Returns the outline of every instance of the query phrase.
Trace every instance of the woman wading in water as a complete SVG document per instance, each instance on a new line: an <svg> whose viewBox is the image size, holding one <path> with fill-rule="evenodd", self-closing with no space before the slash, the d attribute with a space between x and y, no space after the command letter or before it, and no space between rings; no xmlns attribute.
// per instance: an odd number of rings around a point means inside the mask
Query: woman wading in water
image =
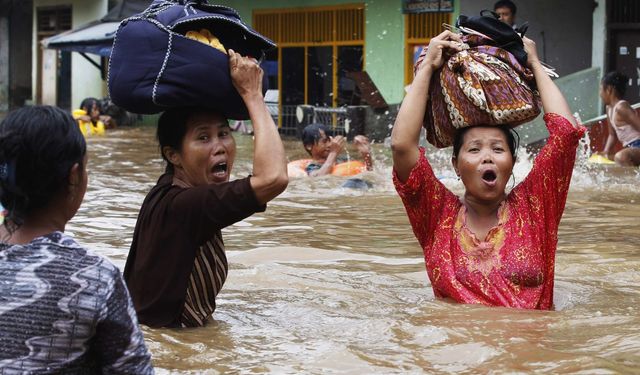
<svg viewBox="0 0 640 375"><path fill-rule="evenodd" d="M508 194L505 190L515 162L516 145L508 127L476 126L459 129L454 140L452 163L465 188L463 197L456 196L436 178L418 141L426 108L428 89L434 77L433 73L441 67L446 53L461 51L460 37L446 30L431 41L426 55L403 102L392 132L393 178L398 192L403 201L414 232L424 252L427 272L436 296L460 302L533 309L552 309L553 302L554 267L558 227L564 208L573 168L578 141L585 129L576 125L566 101L556 86L546 74L539 60L533 42L524 37L525 50L528 54L527 64L533 71L545 113L545 122L550 134L547 144L535 159L534 167L526 178Z"/></svg>

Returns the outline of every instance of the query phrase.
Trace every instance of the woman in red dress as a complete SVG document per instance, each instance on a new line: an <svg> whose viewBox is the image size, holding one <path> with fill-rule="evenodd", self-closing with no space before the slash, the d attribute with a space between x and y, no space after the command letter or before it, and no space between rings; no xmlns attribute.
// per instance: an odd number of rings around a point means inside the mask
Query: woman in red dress
<svg viewBox="0 0 640 375"><path fill-rule="evenodd" d="M532 309L552 309L553 302L554 267L558 225L563 212L573 168L578 141L584 132L584 128L576 124L564 97L545 72L538 58L534 42L524 37L525 50L528 54L528 65L534 74L545 113L545 122L550 134L547 144L540 152L529 175L507 195L505 190L515 162L515 143L508 127L478 126L461 129L455 137L452 165L466 188L463 197L455 196L436 178L419 144L419 138L426 107L426 99L433 73L444 63L444 54L461 50L460 36L446 31L432 40L424 60L402 105L392 132L392 145L395 186L404 204L414 232L423 250L428 275L436 297L449 298L459 302Z"/></svg>

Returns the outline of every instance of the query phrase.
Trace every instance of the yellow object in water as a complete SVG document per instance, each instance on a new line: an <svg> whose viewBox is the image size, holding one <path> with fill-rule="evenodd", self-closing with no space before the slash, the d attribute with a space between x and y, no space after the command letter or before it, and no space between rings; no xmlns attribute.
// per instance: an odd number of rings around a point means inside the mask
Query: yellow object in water
<svg viewBox="0 0 640 375"><path fill-rule="evenodd" d="M366 171L366 167L364 163L360 161L356 160L344 162L342 163L336 164L332 170L331 174L335 176L352 176Z"/></svg>
<svg viewBox="0 0 640 375"><path fill-rule="evenodd" d="M353 160L337 164L332 168L331 175L338 176L352 176L366 171L366 166L362 161ZM304 177L308 176L306 169L309 164L313 162L313 159L300 159L288 163L287 168L289 177Z"/></svg>
<svg viewBox="0 0 640 375"><path fill-rule="evenodd" d="M214 48L226 54L226 50L224 46L217 37L216 37L207 29L204 28L199 31L189 31L184 35L188 38L193 39L205 44L209 45Z"/></svg>
<svg viewBox="0 0 640 375"><path fill-rule="evenodd" d="M89 135L89 136L94 135L100 135L100 136L105 134L105 126L103 122L99 120L94 124L90 121L85 121L80 119L79 117L88 115L86 111L81 109L77 109L72 112L73 116L76 120L82 133L85 137Z"/></svg>
<svg viewBox="0 0 640 375"><path fill-rule="evenodd" d="M598 164L615 164L615 162L599 154L594 154L589 157L588 161L589 163Z"/></svg>

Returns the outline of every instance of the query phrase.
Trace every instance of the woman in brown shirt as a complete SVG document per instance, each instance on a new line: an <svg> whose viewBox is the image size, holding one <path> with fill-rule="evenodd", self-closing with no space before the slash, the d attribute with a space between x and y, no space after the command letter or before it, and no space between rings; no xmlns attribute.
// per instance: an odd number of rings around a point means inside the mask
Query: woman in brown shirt
<svg viewBox="0 0 640 375"><path fill-rule="evenodd" d="M253 59L242 57L230 49L230 67L233 83L246 105L254 128L254 148L253 175L243 179L228 181L235 157L236 145L226 118L217 112L200 108L184 108L168 110L159 119L157 132L162 155L167 163L166 171L146 197L140 211L124 273L140 322L153 327L172 326L192 327L204 325L215 309L215 298L225 281L228 269L221 233L221 229L265 209L265 204L284 191L288 183L284 148L275 125L265 105L261 87L263 71Z"/></svg>

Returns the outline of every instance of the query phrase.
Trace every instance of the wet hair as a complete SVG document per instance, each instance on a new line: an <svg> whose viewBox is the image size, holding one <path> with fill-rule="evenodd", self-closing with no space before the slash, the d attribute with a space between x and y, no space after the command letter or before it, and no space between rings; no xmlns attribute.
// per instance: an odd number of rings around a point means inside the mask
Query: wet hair
<svg viewBox="0 0 640 375"><path fill-rule="evenodd" d="M4 224L10 234L15 231L31 213L48 205L60 191L68 186L68 178L72 166L77 163L82 165L86 152L86 142L76 122L70 114L60 108L49 106L33 106L21 108L8 114L0 125L0 202L8 212Z"/></svg>
<svg viewBox="0 0 640 375"><path fill-rule="evenodd" d="M510 10L512 15L515 16L517 11L517 8L515 4L510 0L498 0L494 5L494 10L496 10L499 8L507 8Z"/></svg>
<svg viewBox="0 0 640 375"><path fill-rule="evenodd" d="M174 170L173 165L164 154L163 148L167 146L170 147L178 152L182 152L182 143L187 131L187 124L190 118L201 113L215 113L215 111L196 107L181 107L170 109L162 113L158 121L156 137L158 141L161 155L166 162L165 173L173 173Z"/></svg>
<svg viewBox="0 0 640 375"><path fill-rule="evenodd" d="M90 114L90 112L94 104L95 104L100 112L102 111L101 104L99 100L95 98L89 97L83 100L80 105L80 109L85 109L87 112L87 114Z"/></svg>
<svg viewBox="0 0 640 375"><path fill-rule="evenodd" d="M616 94L619 98L624 98L625 93L626 93L628 78L627 76L617 71L613 71L608 73L602 78L601 82L604 87L611 87L615 90Z"/></svg>
<svg viewBox="0 0 640 375"><path fill-rule="evenodd" d="M323 131L328 137L329 133L325 125L318 123L314 123L309 125L308 125L302 130L301 134L301 138L303 145L306 150L306 146L311 146L318 142L321 137L320 131ZM311 151L307 150L309 153Z"/></svg>
<svg viewBox="0 0 640 375"><path fill-rule="evenodd" d="M499 126L489 126L495 128L496 128L502 131L505 136L510 152L515 163L516 158L516 154L519 144L520 139L518 133L507 125L501 125ZM466 127L457 130L454 136L453 143L453 157L456 158L458 157L460 150L463 144L465 134L474 127Z"/></svg>

